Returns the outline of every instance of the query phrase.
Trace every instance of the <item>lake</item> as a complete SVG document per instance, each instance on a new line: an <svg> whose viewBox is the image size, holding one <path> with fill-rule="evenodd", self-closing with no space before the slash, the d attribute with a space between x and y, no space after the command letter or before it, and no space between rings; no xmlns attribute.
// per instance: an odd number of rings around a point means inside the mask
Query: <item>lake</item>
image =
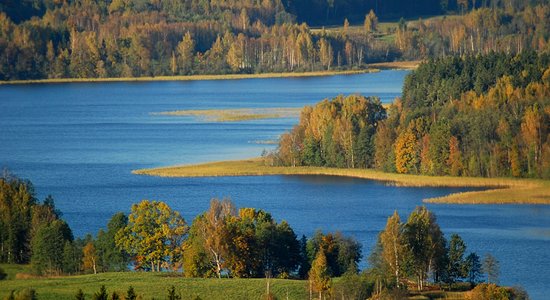
<svg viewBox="0 0 550 300"><path fill-rule="evenodd" d="M0 86L0 165L33 182L40 200L51 193L77 237L97 232L116 211L128 212L131 205L143 199L162 200L181 213L190 224L193 217L207 209L212 197L231 197L238 206L261 208L272 213L277 220L286 219L298 234L311 235L315 230L332 231L338 230L355 237L364 244L364 257L368 255L388 217L396 208L404 219L425 198L440 196L465 189L449 188L414 188L392 187L373 181L348 178L316 176L223 177L217 178L162 178L132 175L134 169L232 159L239 159L259 156L262 150L276 147L265 141L273 141L297 122L297 118L287 118L218 123L192 117L177 117L151 114L155 112L188 109L208 109L298 107L313 104L324 98L344 94L358 93L378 96L387 103L400 94L404 78L408 71L383 71L379 73L322 77L231 80L219 81L49 84ZM523 285L534 299L544 299L550 282L550 206L532 205L458 205L429 204L428 208L436 213L440 225L448 238L452 233L460 233L470 249L482 256L489 252L501 261L501 283L507 285Z"/></svg>

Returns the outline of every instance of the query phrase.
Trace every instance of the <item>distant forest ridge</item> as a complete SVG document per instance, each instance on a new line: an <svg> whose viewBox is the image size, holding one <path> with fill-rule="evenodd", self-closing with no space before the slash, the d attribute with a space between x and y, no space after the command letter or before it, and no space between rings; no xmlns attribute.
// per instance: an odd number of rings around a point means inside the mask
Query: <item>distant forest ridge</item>
<svg viewBox="0 0 550 300"><path fill-rule="evenodd" d="M343 0L339 1L329 0L281 0L285 11L294 15L299 23L305 22L312 26L331 25L341 25L346 18L353 23L362 22L366 14L373 9L381 21L396 21L402 18L414 19L421 17L453 13L461 13L476 8L495 8L500 7L509 10L519 10L528 5L548 4L548 0L512 0L508 1L498 0L418 0L414 1L404 0ZM0 2L0 11L4 11L14 22L19 23L35 17L43 17L47 10L67 4L86 4L92 2L102 7L121 6L131 7L136 11L158 11L179 14L173 10L183 6L193 5L193 1L171 0L7 0ZM252 0L240 1L229 1L211 0L202 2L202 6L215 6L219 3L224 3L229 6L241 2L249 3L251 7L256 1Z"/></svg>
<svg viewBox="0 0 550 300"><path fill-rule="evenodd" d="M277 0L187 0L124 0L102 1L83 0L73 1L55 0L33 1L8 1L0 3L0 80L63 78L122 78L152 76L285 72L303 72L340 69L362 69L367 63L400 60L417 60L451 55L484 54L492 51L515 53L528 49L543 52L550 52L548 20L550 16L550 6L547 1L478 1L474 2L414 1L414 10L407 1L370 1L368 5L359 1L341 2L332 1L320 2ZM397 8L408 11L401 16L430 14L429 6L434 12L448 12L455 15L381 24L380 20L392 17ZM310 29L309 25L330 24L339 19L340 29ZM350 26L354 22L361 22L362 26Z"/></svg>

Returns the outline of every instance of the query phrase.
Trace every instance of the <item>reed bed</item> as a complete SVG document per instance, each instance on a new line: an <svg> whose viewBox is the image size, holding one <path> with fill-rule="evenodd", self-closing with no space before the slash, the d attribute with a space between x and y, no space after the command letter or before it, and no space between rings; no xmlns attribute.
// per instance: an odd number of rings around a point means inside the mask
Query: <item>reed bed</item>
<svg viewBox="0 0 550 300"><path fill-rule="evenodd" d="M316 167L292 167L270 166L268 162L260 158L243 160L214 162L202 164L177 166L137 170L133 171L134 174L167 177L205 177L228 176L253 176L276 175L315 175L342 176L382 181L389 185L412 187L471 187L484 189L483 190L457 193L438 198L424 199L427 203L483 204L550 204L550 181L527 179L462 177L414 175L387 173L370 169L351 169Z"/></svg>
<svg viewBox="0 0 550 300"><path fill-rule="evenodd" d="M22 80L0 81L0 85L5 84L32 84L65 83L78 83L109 82L137 82L160 81L187 81L210 80L232 80L243 79L266 78L282 78L305 77L334 76L332 75L348 75L379 72L379 69L369 68L368 69L358 70L342 70L326 71L304 72L263 73L257 74L233 74L211 75L196 75L174 76L139 77L127 77L105 78L64 78L48 79L26 80Z"/></svg>
<svg viewBox="0 0 550 300"><path fill-rule="evenodd" d="M230 122L263 119L288 118L293 117L299 117L302 108L259 108L255 109L251 108L244 108L242 109L205 110L181 110L152 113L155 115L180 116L191 116L203 118L209 121L220 122Z"/></svg>

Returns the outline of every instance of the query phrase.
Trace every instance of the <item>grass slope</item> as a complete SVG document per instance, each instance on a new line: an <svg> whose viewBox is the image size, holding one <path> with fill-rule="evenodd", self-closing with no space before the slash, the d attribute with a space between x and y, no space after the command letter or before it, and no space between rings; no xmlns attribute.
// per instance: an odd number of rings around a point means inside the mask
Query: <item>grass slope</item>
<svg viewBox="0 0 550 300"><path fill-rule="evenodd" d="M249 176L272 175L319 175L342 176L361 178L386 182L391 185L418 187L472 187L487 188L487 190L458 193L439 198L425 199L424 202L435 203L480 204L550 204L550 181L527 179L462 177L414 175L387 173L370 169L350 169L315 167L274 167L266 165L263 159L255 159L217 162L194 165L188 165L138 170L133 171L134 174L168 177L201 177L224 176Z"/></svg>
<svg viewBox="0 0 550 300"><path fill-rule="evenodd" d="M181 274L165 273L122 272L120 273L103 273L95 275L84 275L48 278L21 279L0 281L0 299L4 299L12 290L18 291L28 288L36 289L39 300L73 299L78 289L82 289L87 299L91 299L93 294L98 291L101 285L105 285L109 296L115 291L120 295L125 295L129 286L134 287L136 293L144 299L166 299L167 290L171 285L175 286L177 291L181 293L184 299L193 299L198 296L202 299L261 299L266 289L266 279L217 279L183 278ZM307 281L294 280L270 279L270 290L279 299L306 299L308 298Z"/></svg>
<svg viewBox="0 0 550 300"><path fill-rule="evenodd" d="M324 71L308 72L297 72L275 73L245 74L206 75L171 76L145 77L130 77L108 78L68 78L50 79L26 80L0 81L0 85L5 84L23 84L46 83L66 83L89 82L122 82L155 81L186 81L209 80L232 80L243 79L266 78L280 78L303 77L313 77L339 75L347 75L380 72L376 69L367 69L365 70Z"/></svg>

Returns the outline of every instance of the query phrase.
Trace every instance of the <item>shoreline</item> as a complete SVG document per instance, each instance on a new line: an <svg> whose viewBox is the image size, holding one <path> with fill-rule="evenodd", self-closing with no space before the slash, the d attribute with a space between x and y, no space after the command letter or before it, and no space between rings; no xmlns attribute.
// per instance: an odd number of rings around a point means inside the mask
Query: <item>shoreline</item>
<svg viewBox="0 0 550 300"><path fill-rule="evenodd" d="M418 60L414 61L402 61L386 62L372 63L366 65L370 68L372 68L382 70L414 70L424 61Z"/></svg>
<svg viewBox="0 0 550 300"><path fill-rule="evenodd" d="M461 187L486 188L486 190L454 193L438 198L423 199L423 203L460 204L535 204L550 205L550 181L534 179L494 178L462 177L413 175L390 173L369 169L348 169L317 167L289 167L267 166L261 158L251 158L253 159L213 162L200 164L174 166L146 169L133 170L132 174L165 177L203 177L293 175L310 175L339 176L364 179L385 182L389 185L408 187Z"/></svg>
<svg viewBox="0 0 550 300"><path fill-rule="evenodd" d="M69 78L47 79L16 80L8 81L0 81L0 85L14 85L37 84L64 83L89 83L120 82L145 82L168 81L188 81L211 80L229 80L250 79L273 78L291 78L314 77L332 76L339 75L350 75L374 73L380 72L380 69L369 67L369 68L361 70L327 71L303 72L264 73L254 74L234 74L212 75L189 75L146 77L121 77L99 78Z"/></svg>

